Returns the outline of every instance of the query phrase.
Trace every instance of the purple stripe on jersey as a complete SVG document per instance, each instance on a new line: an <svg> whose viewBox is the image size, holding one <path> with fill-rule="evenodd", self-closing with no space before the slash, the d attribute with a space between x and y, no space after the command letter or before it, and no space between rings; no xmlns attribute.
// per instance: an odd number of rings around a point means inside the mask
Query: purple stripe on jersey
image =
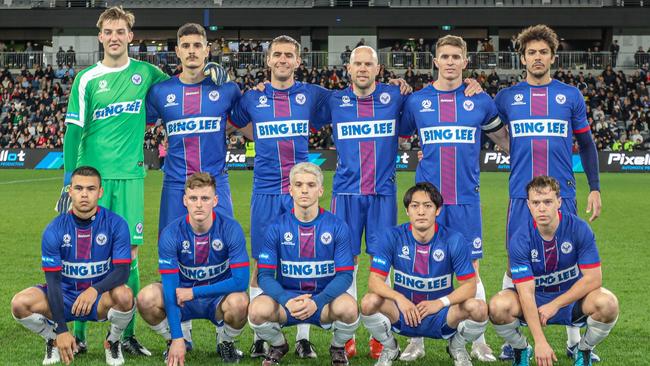
<svg viewBox="0 0 650 366"><path fill-rule="evenodd" d="M360 117L374 117L374 99L372 95L368 97L360 99L361 98L357 98L357 116Z"/></svg>
<svg viewBox="0 0 650 366"><path fill-rule="evenodd" d="M91 259L92 234L92 228L85 229L81 229L77 228L76 231L76 259Z"/></svg>
<svg viewBox="0 0 650 366"><path fill-rule="evenodd" d="M415 249L414 262L413 269L413 273L424 277L428 277L429 273L429 263L430 251L431 247L428 245L424 245L416 244ZM416 304L422 301L427 300L427 295L423 293L417 293L413 292L412 295L412 302Z"/></svg>
<svg viewBox="0 0 650 366"><path fill-rule="evenodd" d="M291 109L288 92L280 91L274 91L273 96L274 113L274 117L291 117Z"/></svg>
<svg viewBox="0 0 650 366"><path fill-rule="evenodd" d="M278 158L280 166L281 174L281 193L285 194L289 192L289 177L291 168L296 164L295 157L295 146L293 140L282 140L277 142L278 150Z"/></svg>
<svg viewBox="0 0 650 366"><path fill-rule="evenodd" d="M439 122L457 122L456 109L456 99L454 93L449 93L445 94L438 94L439 116Z"/></svg>
<svg viewBox="0 0 650 366"><path fill-rule="evenodd" d="M530 88L531 112L531 116L548 116L548 90L547 86L542 88Z"/></svg>
<svg viewBox="0 0 650 366"><path fill-rule="evenodd" d="M315 226L305 227L299 226L299 240L300 244L299 251L299 258L315 258ZM314 291L316 288L316 280L308 280L306 281L300 281L300 289L306 291Z"/></svg>
<svg viewBox="0 0 650 366"><path fill-rule="evenodd" d="M548 175L548 140L544 139L538 140L531 140L532 159L533 177L544 175Z"/></svg>
<svg viewBox="0 0 650 366"><path fill-rule="evenodd" d="M376 150L375 141L359 141L360 163L360 171L361 175L360 188L360 193L366 195L375 194L376 170Z"/></svg>
<svg viewBox="0 0 650 366"><path fill-rule="evenodd" d="M210 238L209 234L201 236L195 236L194 243L194 264L203 264L207 263L208 258L209 254L210 244Z"/></svg>
<svg viewBox="0 0 650 366"><path fill-rule="evenodd" d="M201 158L200 139L199 135L194 137L184 137L183 141L185 160L186 176L188 177L194 173L201 171Z"/></svg>
<svg viewBox="0 0 650 366"><path fill-rule="evenodd" d="M456 167L456 147L452 146L444 146L440 148L440 182L441 192L445 204L457 204L457 190Z"/></svg>
<svg viewBox="0 0 650 366"><path fill-rule="evenodd" d="M545 272L548 274L557 271L558 267L559 260L559 256L556 238L550 241L543 240L544 252L545 268ZM554 286L545 287L544 290L546 292L554 292L559 291L560 285Z"/></svg>
<svg viewBox="0 0 650 366"><path fill-rule="evenodd" d="M201 85L197 86L183 86L183 115L193 115L201 113Z"/></svg>

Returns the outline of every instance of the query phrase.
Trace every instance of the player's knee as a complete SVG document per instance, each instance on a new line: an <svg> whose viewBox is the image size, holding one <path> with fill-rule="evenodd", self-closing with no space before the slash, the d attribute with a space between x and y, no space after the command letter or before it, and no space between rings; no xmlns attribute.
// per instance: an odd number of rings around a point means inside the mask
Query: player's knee
<svg viewBox="0 0 650 366"><path fill-rule="evenodd" d="M487 304L483 300L471 298L464 302L463 306L465 311L467 311L469 319L476 321L481 321L481 322L486 320L488 316L488 311Z"/></svg>
<svg viewBox="0 0 650 366"><path fill-rule="evenodd" d="M594 300L594 306L598 315L599 321L607 323L614 321L617 317L619 312L619 307L618 300L614 294L608 291L602 291Z"/></svg>
<svg viewBox="0 0 650 366"><path fill-rule="evenodd" d="M378 312L382 302L382 298L380 296L373 293L368 293L362 298L361 305L361 313L364 315L370 315L374 314Z"/></svg>
<svg viewBox="0 0 650 366"><path fill-rule="evenodd" d="M495 324L505 324L508 319L510 307L511 306L510 301L507 297L498 294L492 297L489 302L488 311L491 322Z"/></svg>
<svg viewBox="0 0 650 366"><path fill-rule="evenodd" d="M330 310L332 313L332 318L341 321L345 323L351 323L355 322L358 317L358 308L357 304L354 300L350 295L345 294L340 296L336 299L330 304Z"/></svg>
<svg viewBox="0 0 650 366"><path fill-rule="evenodd" d="M114 305L118 310L123 311L127 311L132 309L134 304L133 303L133 293L131 289L126 286L118 286L110 291L110 294L113 301Z"/></svg>
<svg viewBox="0 0 650 366"><path fill-rule="evenodd" d="M13 297L11 303L11 309L13 316L20 319L26 317L30 315L29 308L29 297L20 292Z"/></svg>
<svg viewBox="0 0 650 366"><path fill-rule="evenodd" d="M241 320L246 319L249 303L248 296L244 293L235 293L231 294L225 299L223 308L224 312L234 319Z"/></svg>
<svg viewBox="0 0 650 366"><path fill-rule="evenodd" d="M259 296L254 299L250 304L248 310L248 318L250 322L256 325L262 324L270 319L273 313L275 307L272 301L266 296Z"/></svg>
<svg viewBox="0 0 650 366"><path fill-rule="evenodd" d="M154 308L159 301L157 294L157 291L154 291L153 287L154 286L150 285L141 290L138 294L137 299L137 307L139 312L148 312L150 309Z"/></svg>

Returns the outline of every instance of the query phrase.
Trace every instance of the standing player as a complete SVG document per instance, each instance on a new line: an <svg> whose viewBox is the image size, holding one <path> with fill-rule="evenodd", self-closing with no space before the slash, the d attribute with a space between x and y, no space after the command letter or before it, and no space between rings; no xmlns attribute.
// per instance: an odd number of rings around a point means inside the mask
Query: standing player
<svg viewBox="0 0 650 366"><path fill-rule="evenodd" d="M127 221L131 235L131 253L132 259L129 278L127 284L137 295L140 285L138 263L138 246L143 243L144 180L145 174L143 148L145 124L145 97L151 85L166 79L167 75L154 66L128 57L128 46L133 38L132 29L135 19L132 13L125 11L120 7L113 7L106 10L100 15L97 25L100 31L98 37L104 48L104 57L102 61L81 71L76 77L71 90L66 117L67 128L64 143L65 187L69 184L71 172L78 166L91 165L101 172L103 179L102 183L105 193L100 203L121 216ZM123 349L130 353L150 356L150 352L137 341L134 335L134 320L124 332ZM79 339L80 351L85 351L85 323L75 322L75 336ZM65 211L67 194L64 190L58 205L59 212Z"/></svg>
<svg viewBox="0 0 650 366"><path fill-rule="evenodd" d="M400 353L397 341L392 334L391 329L406 336L449 339L448 351L457 366L471 366L471 359L465 348L466 343L474 340L484 333L487 323L487 305L483 300L475 299L476 287L475 272L470 259L470 250L461 234L435 222L442 208L443 197L431 183L421 182L410 188L404 196L404 204L410 222L388 229L379 241L380 247L376 249L372 261L368 283L369 291L364 297L361 304L363 323L373 337L384 345L376 366L390 366ZM394 273L394 288L390 288L384 281L393 267ZM453 273L457 276L458 288L454 289L452 277Z"/></svg>
<svg viewBox="0 0 650 366"><path fill-rule="evenodd" d="M423 159L419 162L416 173L416 182L430 182L440 187L445 202L437 222L464 235L465 242L470 249L472 262L477 275L477 298L486 301L485 289L478 275L479 267L479 259L483 257L482 242L482 226L479 187L481 131L508 152L508 131L500 120L494 103L490 97L484 93L468 97L464 95L465 87L462 82L462 73L468 62L466 55L466 42L460 37L448 35L439 39L436 44L436 56L434 62L439 71L437 81L412 95L408 100L404 108L400 134L411 135L416 128L418 130L423 151ZM472 346L472 355L482 361L492 362L496 360L483 335ZM407 350L415 359L424 356L424 347L421 339L412 339Z"/></svg>
<svg viewBox="0 0 650 366"><path fill-rule="evenodd" d="M358 326L359 318L357 303L346 291L352 281L353 261L350 249L350 235L346 223L319 207L319 199L323 193L323 176L319 166L306 162L295 165L290 172L290 194L293 200L294 209L278 218L268 227L265 244L258 255L259 281L264 294L252 300L249 317L252 329L271 346L262 364L266 366L277 365L290 348L280 328L305 322L334 330L330 348L332 366L347 366L348 362L344 345L354 334Z"/></svg>
<svg viewBox="0 0 650 366"><path fill-rule="evenodd" d="M244 94L233 111L232 116L233 123L240 128L252 123L256 150L253 189L251 203L251 250L253 259L256 260L263 245L267 226L277 217L291 210L292 202L289 192L289 172L295 164L307 161L308 155L308 141L310 128L318 129L315 120L317 111L322 107L329 95L329 91L319 86L294 81L294 72L301 63L300 52L300 44L289 36L278 36L271 42L266 60L271 72L271 83L266 85L263 91L251 90ZM296 353L303 358L315 358L316 354L312 345L309 341L309 325L300 325L296 337ZM265 354L264 343L256 334L251 351L251 357L261 357ZM261 293L257 280L257 266L255 266L251 279L250 296L251 301Z"/></svg>
<svg viewBox="0 0 650 366"><path fill-rule="evenodd" d="M218 325L217 340L217 351L224 362L239 362L243 354L235 348L234 340L242 331L246 321L248 297L245 293L249 278L249 265L244 234L240 225L230 217L212 211L218 204L215 180L209 173L198 172L187 178L183 200L189 214L176 219L162 231L159 241L159 270L162 276L162 284L154 283L144 288L138 296L138 309L144 320L168 341L168 350L165 355L168 366L183 365L186 349L180 322L192 319L207 319Z"/></svg>
<svg viewBox="0 0 650 366"><path fill-rule="evenodd" d="M602 276L600 260L593 233L587 223L573 214L560 212L560 208L564 201L561 197L561 186L556 179L544 175L535 177L525 188L528 195L527 204L532 220L517 227L509 242L509 267L516 287L503 290L490 300L490 316L496 331L514 350L514 365L528 365L532 350L519 328L525 320L535 341L534 353L537 365L550 366L558 360L543 333L543 328L549 324L576 325L586 325L587 330L574 351L574 366L592 365L591 350L606 338L616 323L619 311L618 300L610 291L602 287Z"/></svg>
<svg viewBox="0 0 650 366"><path fill-rule="evenodd" d="M563 203L561 207L562 212L577 215L576 190L576 182L573 173L572 153L573 137L578 141L581 159L589 185L590 192L588 196L587 211L592 213L589 221L593 221L600 215L601 205L597 151L591 135L583 97L578 89L551 78L550 69L555 60L555 53L559 44L557 34L544 24L527 28L519 34L518 39L520 57L527 70L526 80L512 87L503 90L498 93L495 101L502 121L508 124L510 133L511 172L509 182L509 192L510 198L506 231L506 246L516 228L526 225L531 219L526 202L527 193L525 189L526 184L535 176L548 175L558 180L560 184ZM571 358L580 339L579 328L568 327L567 353ZM512 287L512 282L507 272L504 278L503 288ZM512 357L512 351L506 347L501 355L504 359ZM599 360L597 354L591 353L594 360Z"/></svg>
<svg viewBox="0 0 650 366"><path fill-rule="evenodd" d="M12 298L12 313L15 319L28 329L42 336L46 341L46 354L43 360L43 366L62 362L70 365L79 345L69 332L66 323L73 320L94 321L108 320L111 324L104 346L107 365L124 365L120 341L120 337L134 315L135 307L132 291L126 285L131 260L130 247L131 237L127 223L123 218L104 208L98 206L98 202L104 193L99 172L92 167L82 166L72 171L70 193L73 209L56 217L45 229L42 240L42 265L47 284L25 289Z"/></svg>

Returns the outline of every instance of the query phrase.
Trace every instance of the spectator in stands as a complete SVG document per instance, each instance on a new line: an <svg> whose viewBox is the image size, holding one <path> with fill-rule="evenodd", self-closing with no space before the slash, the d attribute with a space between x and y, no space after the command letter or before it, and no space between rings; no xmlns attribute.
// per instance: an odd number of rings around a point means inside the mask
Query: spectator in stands
<svg viewBox="0 0 650 366"><path fill-rule="evenodd" d="M58 66L57 70L54 73L54 77L58 79L62 79L65 75L67 71L67 70L64 66L64 64L60 63Z"/></svg>
<svg viewBox="0 0 650 366"><path fill-rule="evenodd" d="M66 63L70 64L71 65L76 65L76 53L72 46L69 46L69 48L66 52Z"/></svg>
<svg viewBox="0 0 650 366"><path fill-rule="evenodd" d="M351 53L353 52L347 44L345 47L345 49L341 54L340 56L342 64L346 65L347 64L349 63Z"/></svg>
<svg viewBox="0 0 650 366"><path fill-rule="evenodd" d="M64 51L62 46L60 46L56 54L56 60L57 64L63 64L65 61L65 51Z"/></svg>

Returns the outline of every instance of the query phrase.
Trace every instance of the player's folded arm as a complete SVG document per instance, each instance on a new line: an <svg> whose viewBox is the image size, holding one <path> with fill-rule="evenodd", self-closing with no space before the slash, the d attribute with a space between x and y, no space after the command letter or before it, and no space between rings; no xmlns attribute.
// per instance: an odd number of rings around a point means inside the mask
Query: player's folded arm
<svg viewBox="0 0 650 366"><path fill-rule="evenodd" d="M130 272L130 260L127 262L113 263L113 268L106 276L106 277L97 283L91 286L97 290L99 296L105 292L109 291L119 286L123 285L127 283Z"/></svg>
<svg viewBox="0 0 650 366"><path fill-rule="evenodd" d="M343 269L337 269L334 277L325 287L321 292L312 298L319 308L321 308L325 305L328 304L341 295L352 285L354 267L351 268Z"/></svg>
<svg viewBox="0 0 650 366"><path fill-rule="evenodd" d="M249 262L241 263L231 264L231 277L225 280L209 285L193 287L192 291L195 298L213 297L230 294L236 292L245 292L250 279L249 266Z"/></svg>
<svg viewBox="0 0 650 366"><path fill-rule="evenodd" d="M272 266L263 264L258 264L258 282L264 294L269 296L281 305L285 305L292 297L282 286L276 279L276 268L269 268Z"/></svg>

